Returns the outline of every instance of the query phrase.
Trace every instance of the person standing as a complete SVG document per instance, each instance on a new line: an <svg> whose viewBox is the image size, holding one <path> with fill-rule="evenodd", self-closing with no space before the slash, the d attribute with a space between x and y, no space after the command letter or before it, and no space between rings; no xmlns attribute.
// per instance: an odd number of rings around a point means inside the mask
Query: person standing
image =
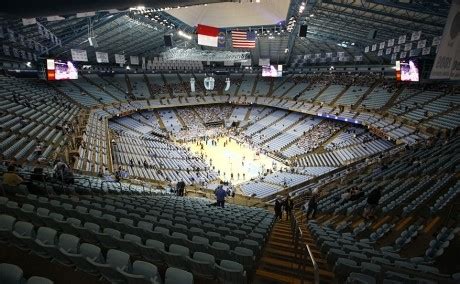
<svg viewBox="0 0 460 284"><path fill-rule="evenodd" d="M311 218L315 219L315 215L317 210L317 194L313 194L308 202L308 207L306 219L310 218L310 214L312 214Z"/></svg>
<svg viewBox="0 0 460 284"><path fill-rule="evenodd" d="M293 200L289 198L291 197L288 194L284 202L284 209L286 212L286 220L289 220L293 207Z"/></svg>
<svg viewBox="0 0 460 284"><path fill-rule="evenodd" d="M363 213L363 217L366 219L369 219L374 217L374 214L377 206L378 206L381 195L380 188L375 188L375 189L371 191L372 192L368 195L367 202L367 206L364 211Z"/></svg>
<svg viewBox="0 0 460 284"><path fill-rule="evenodd" d="M224 187L220 185L217 189L215 193L217 202L217 206L220 207L224 208L225 204L225 198L227 194L227 192L222 188Z"/></svg>
<svg viewBox="0 0 460 284"><path fill-rule="evenodd" d="M275 219L283 220L282 219L282 205L283 205L281 201L277 198L275 201L275 207L274 205L275 215Z"/></svg>

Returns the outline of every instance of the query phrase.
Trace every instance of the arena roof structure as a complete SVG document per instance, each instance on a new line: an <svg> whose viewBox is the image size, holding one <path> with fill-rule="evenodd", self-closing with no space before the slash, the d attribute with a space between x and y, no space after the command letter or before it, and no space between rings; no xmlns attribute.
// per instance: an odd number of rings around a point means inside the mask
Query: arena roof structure
<svg viewBox="0 0 460 284"><path fill-rule="evenodd" d="M419 39L431 42L442 34L451 0L307 0L289 0L189 1L91 1L83 0L70 4L52 0L45 0L24 5L23 1L9 1L2 9L0 25L46 46L37 56L44 56L47 52L50 56L69 57L71 48L86 49L112 53L149 57L157 56L167 48L164 44L163 35L172 34L174 46L208 48L196 44L195 28L198 23L223 28L228 34L233 30L248 30L257 32L256 48L251 50L252 62L256 66L259 58L269 58L273 63L288 64L307 55L322 54L322 57L333 57L328 54L340 52L351 61L358 55L359 62L370 64L382 64L391 62L391 55L384 52L364 52L367 47L419 31ZM59 44L52 43L41 35L35 24L24 25L23 19L33 19L44 27L59 40ZM306 37L298 37L301 25L308 27ZM178 36L178 30L192 36L191 40ZM233 50L228 36L225 50ZM90 45L89 36L97 42L97 47ZM93 52L88 54L89 61L95 61ZM326 63L320 60L311 63Z"/></svg>

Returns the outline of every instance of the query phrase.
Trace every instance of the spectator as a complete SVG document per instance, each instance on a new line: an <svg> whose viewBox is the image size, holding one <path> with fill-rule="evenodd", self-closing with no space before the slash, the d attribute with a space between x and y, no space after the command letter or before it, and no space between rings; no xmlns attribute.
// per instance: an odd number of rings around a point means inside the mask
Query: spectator
<svg viewBox="0 0 460 284"><path fill-rule="evenodd" d="M7 169L7 172L3 174L3 184L8 186L15 187L19 186L20 184L24 182L24 181L16 172L16 167L13 165L9 165Z"/></svg>
<svg viewBox="0 0 460 284"><path fill-rule="evenodd" d="M275 207L274 205L275 215L275 219L283 220L282 219L282 202L277 198L275 201Z"/></svg>
<svg viewBox="0 0 460 284"><path fill-rule="evenodd" d="M286 212L286 220L289 220L293 207L293 200L289 198L291 197L288 194L284 202L284 209Z"/></svg>
<svg viewBox="0 0 460 284"><path fill-rule="evenodd" d="M308 202L308 208L306 217L307 219L310 218L310 213L312 218L314 219L316 214L317 208L317 194L313 194Z"/></svg>
<svg viewBox="0 0 460 284"><path fill-rule="evenodd" d="M216 195L217 205L219 207L220 207L224 208L225 200L225 196L226 198L227 192L222 188L224 187L220 185L217 189L215 195Z"/></svg>
<svg viewBox="0 0 460 284"><path fill-rule="evenodd" d="M363 213L363 217L366 219L369 219L374 217L375 210L379 203L381 196L380 188L375 188L377 189L372 190L367 199L367 206L364 211Z"/></svg>

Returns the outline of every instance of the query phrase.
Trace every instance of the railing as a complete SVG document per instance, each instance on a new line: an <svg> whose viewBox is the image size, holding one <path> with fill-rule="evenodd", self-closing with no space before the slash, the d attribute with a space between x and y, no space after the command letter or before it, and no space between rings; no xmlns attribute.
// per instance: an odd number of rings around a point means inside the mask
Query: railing
<svg viewBox="0 0 460 284"><path fill-rule="evenodd" d="M301 283L305 283L305 270L307 266L307 262L310 262L313 267L314 277L314 283L319 284L320 282L319 267L308 244L303 242L303 232L300 227L296 217L295 218L294 213L291 213L291 229L293 236L293 241L295 250L294 257L297 261L298 265L298 275Z"/></svg>

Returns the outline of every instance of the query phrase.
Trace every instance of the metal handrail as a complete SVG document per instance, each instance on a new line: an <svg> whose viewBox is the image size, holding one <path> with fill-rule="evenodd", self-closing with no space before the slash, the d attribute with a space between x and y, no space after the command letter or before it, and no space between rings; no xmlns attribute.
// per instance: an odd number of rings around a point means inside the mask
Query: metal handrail
<svg viewBox="0 0 460 284"><path fill-rule="evenodd" d="M302 230L299 225L298 219L294 216L294 213L291 213L291 229L293 236L294 248L295 246L294 258L298 260L298 267L299 277L302 283L304 283L304 273L307 261L311 262L314 270L314 284L320 284L319 266L315 259L311 250L308 244L298 246L304 234Z"/></svg>

